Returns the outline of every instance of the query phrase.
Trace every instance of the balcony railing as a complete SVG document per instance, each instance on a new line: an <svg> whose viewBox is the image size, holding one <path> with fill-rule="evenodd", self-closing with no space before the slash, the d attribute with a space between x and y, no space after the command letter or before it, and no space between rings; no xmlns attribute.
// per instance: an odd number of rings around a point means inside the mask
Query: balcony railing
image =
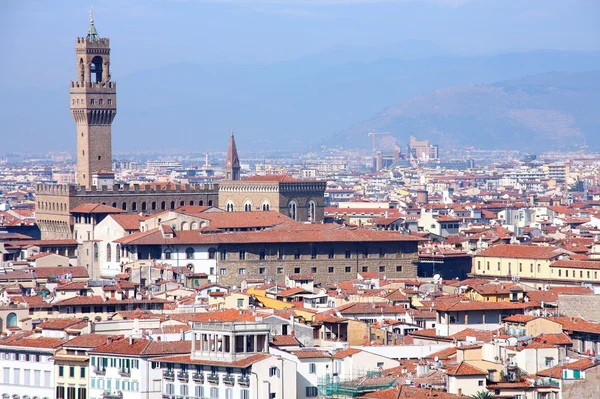
<svg viewBox="0 0 600 399"><path fill-rule="evenodd" d="M131 371L130 369L122 368L120 369L119 370L119 375L123 377L130 377L131 375Z"/></svg>
<svg viewBox="0 0 600 399"><path fill-rule="evenodd" d="M106 373L106 368L102 367L95 366L93 369L94 373L98 375L105 375Z"/></svg>
<svg viewBox="0 0 600 399"><path fill-rule="evenodd" d="M235 377L232 375L226 375L224 376L223 377L223 383L227 385L235 385Z"/></svg>
<svg viewBox="0 0 600 399"><path fill-rule="evenodd" d="M178 380L182 381L186 381L186 383L189 379L189 373L186 371L179 371L177 374L177 376Z"/></svg>
<svg viewBox="0 0 600 399"><path fill-rule="evenodd" d="M238 377L238 383L241 387L242 386L248 387L250 384L250 380L249 376L245 375L243 375Z"/></svg>
<svg viewBox="0 0 600 399"><path fill-rule="evenodd" d="M197 372L192 375L192 378L194 382L203 383L204 381L204 373L200 372Z"/></svg>
<svg viewBox="0 0 600 399"><path fill-rule="evenodd" d="M548 378L546 379L537 379L533 381L533 385L536 386L553 386L557 387L561 385L560 384L559 381L556 381L552 379Z"/></svg>
<svg viewBox="0 0 600 399"><path fill-rule="evenodd" d="M164 370L163 373L163 377L168 380L174 380L174 371L172 370Z"/></svg>
<svg viewBox="0 0 600 399"><path fill-rule="evenodd" d="M207 380L209 383L218 384L219 382L219 375L217 374L211 374L207 375Z"/></svg>
<svg viewBox="0 0 600 399"><path fill-rule="evenodd" d="M123 392L121 391L112 392L110 391L104 391L102 396L103 398L104 399L119 399L123 398Z"/></svg>

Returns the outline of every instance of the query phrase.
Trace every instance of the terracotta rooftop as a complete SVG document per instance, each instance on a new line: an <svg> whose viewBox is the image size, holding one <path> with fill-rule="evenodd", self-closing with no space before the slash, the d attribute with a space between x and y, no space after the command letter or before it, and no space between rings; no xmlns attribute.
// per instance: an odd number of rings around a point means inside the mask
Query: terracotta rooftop
<svg viewBox="0 0 600 399"><path fill-rule="evenodd" d="M275 335L273 336L273 340L271 343L272 345L281 347L286 346L301 346L301 343L297 340L295 336L289 335Z"/></svg>
<svg viewBox="0 0 600 399"><path fill-rule="evenodd" d="M461 362L455 366L448 368L446 371L448 375L457 376L472 376L487 375L487 372L463 362Z"/></svg>
<svg viewBox="0 0 600 399"><path fill-rule="evenodd" d="M221 366L224 367L234 367L245 368L250 366L253 364L269 358L271 355L264 353L258 353L233 362L220 361L216 360L192 360L189 354L183 355L167 356L155 358L152 360L166 363L177 363L195 365Z"/></svg>
<svg viewBox="0 0 600 399"><path fill-rule="evenodd" d="M476 257L493 257L512 258L535 259L553 259L568 251L557 247L551 246L517 245L507 245L503 244L499 245L493 246L479 253Z"/></svg>
<svg viewBox="0 0 600 399"><path fill-rule="evenodd" d="M324 358L330 358L331 356L328 352L314 349L316 350L304 350L291 352L299 358L297 359L303 359Z"/></svg>
<svg viewBox="0 0 600 399"><path fill-rule="evenodd" d="M87 204L82 204L70 210L73 213L81 213L102 214L106 214L125 213L125 211L121 209L110 206L100 204L96 204L86 203Z"/></svg>

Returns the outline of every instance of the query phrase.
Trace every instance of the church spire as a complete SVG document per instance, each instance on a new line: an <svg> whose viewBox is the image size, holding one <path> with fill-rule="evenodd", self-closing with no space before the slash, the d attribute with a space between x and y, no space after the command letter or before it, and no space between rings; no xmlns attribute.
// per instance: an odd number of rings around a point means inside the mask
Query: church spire
<svg viewBox="0 0 600 399"><path fill-rule="evenodd" d="M234 137L233 130L231 133L227 155L226 162L226 180L240 180L240 169L241 169L237 150Z"/></svg>
<svg viewBox="0 0 600 399"><path fill-rule="evenodd" d="M91 41L100 39L96 29L94 24L93 11L93 7L90 7L89 16L90 14L90 25L87 37Z"/></svg>

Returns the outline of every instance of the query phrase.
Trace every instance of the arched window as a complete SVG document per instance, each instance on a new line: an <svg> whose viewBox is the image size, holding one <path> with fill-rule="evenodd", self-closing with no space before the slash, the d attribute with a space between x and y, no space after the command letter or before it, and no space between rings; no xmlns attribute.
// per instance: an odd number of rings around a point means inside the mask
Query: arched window
<svg viewBox="0 0 600 399"><path fill-rule="evenodd" d="M137 211L137 204L138 203L134 202L132 204L132 211L135 211L133 212Z"/></svg>
<svg viewBox="0 0 600 399"><path fill-rule="evenodd" d="M193 221L195 222L192 222L190 226L190 230L194 230L198 229L198 225L197 222Z"/></svg>
<svg viewBox="0 0 600 399"><path fill-rule="evenodd" d="M107 262L111 262L112 260L112 249L110 243L108 243L106 247L106 260Z"/></svg>
<svg viewBox="0 0 600 399"><path fill-rule="evenodd" d="M245 212L249 212L252 211L252 203L250 201L246 201L244 205L244 210Z"/></svg>
<svg viewBox="0 0 600 399"><path fill-rule="evenodd" d="M297 206L296 202L292 201L289 204L289 217L294 220L297 220Z"/></svg>
<svg viewBox="0 0 600 399"><path fill-rule="evenodd" d="M188 230L188 222L185 221L181 223L181 228L182 232L184 230Z"/></svg>
<svg viewBox="0 0 600 399"><path fill-rule="evenodd" d="M145 200L143 203L142 201L142 205L141 207L142 209L140 210L145 211L146 211L146 207L147 207Z"/></svg>
<svg viewBox="0 0 600 399"><path fill-rule="evenodd" d="M95 56L92 60L92 61L90 65L90 81L93 82L100 82L102 81L103 69L103 61L102 57L98 56Z"/></svg>
<svg viewBox="0 0 600 399"><path fill-rule="evenodd" d="M9 313L6 320L6 327L17 327L18 321L18 319L16 313Z"/></svg>
<svg viewBox="0 0 600 399"><path fill-rule="evenodd" d="M233 212L234 210L234 205L232 201L228 201L226 205L226 211L229 212Z"/></svg>
<svg viewBox="0 0 600 399"><path fill-rule="evenodd" d="M120 262L121 254L121 248L120 244L117 244L116 247L116 262Z"/></svg>
<svg viewBox="0 0 600 399"><path fill-rule="evenodd" d="M308 221L313 222L316 220L316 207L315 202L311 200L312 201L309 201L307 205Z"/></svg>
<svg viewBox="0 0 600 399"><path fill-rule="evenodd" d="M151 209L154 210L156 210L156 203L154 200L151 205Z"/></svg>
<svg viewBox="0 0 600 399"><path fill-rule="evenodd" d="M190 201L189 205L192 206L194 205L194 201L192 201L194 200Z"/></svg>
<svg viewBox="0 0 600 399"><path fill-rule="evenodd" d="M166 208L166 203L167 202L163 201L161 203L161 210L165 210Z"/></svg>
<svg viewBox="0 0 600 399"><path fill-rule="evenodd" d="M262 210L265 211L270 211L270 203L268 201L264 201L262 205Z"/></svg>
<svg viewBox="0 0 600 399"><path fill-rule="evenodd" d="M171 201L170 205L170 209L172 210L175 209L175 201Z"/></svg>
<svg viewBox="0 0 600 399"><path fill-rule="evenodd" d="M208 201L208 206L213 206L213 201L211 200Z"/></svg>
<svg viewBox="0 0 600 399"><path fill-rule="evenodd" d="M180 207L182 207L186 204L185 203L184 201L180 201Z"/></svg>
<svg viewBox="0 0 600 399"><path fill-rule="evenodd" d="M123 210L127 210L127 203L125 202L122 203L122 208Z"/></svg>
<svg viewBox="0 0 600 399"><path fill-rule="evenodd" d="M186 259L194 259L194 249L192 247L188 247L185 252L186 252Z"/></svg>
<svg viewBox="0 0 600 399"><path fill-rule="evenodd" d="M216 249L214 248L209 248L208 252L209 256L209 259L215 259L216 253Z"/></svg>
<svg viewBox="0 0 600 399"><path fill-rule="evenodd" d="M98 261L98 244L96 243L94 243L93 248L93 257L94 261Z"/></svg>
<svg viewBox="0 0 600 399"><path fill-rule="evenodd" d="M199 206L203 206L203 200L200 200L199 202Z"/></svg>
<svg viewBox="0 0 600 399"><path fill-rule="evenodd" d="M117 207L117 203L115 202L113 202L112 205L113 208L116 208Z"/></svg>

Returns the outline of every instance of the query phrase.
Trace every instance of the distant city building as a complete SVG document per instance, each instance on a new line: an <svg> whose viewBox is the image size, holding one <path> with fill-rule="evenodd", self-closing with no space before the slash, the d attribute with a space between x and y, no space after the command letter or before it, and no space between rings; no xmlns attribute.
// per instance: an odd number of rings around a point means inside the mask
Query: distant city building
<svg viewBox="0 0 600 399"><path fill-rule="evenodd" d="M439 158L439 149L438 145L430 145L428 140L419 141L413 136L410 137L409 152L410 156L413 161L417 163L426 162L437 161Z"/></svg>

